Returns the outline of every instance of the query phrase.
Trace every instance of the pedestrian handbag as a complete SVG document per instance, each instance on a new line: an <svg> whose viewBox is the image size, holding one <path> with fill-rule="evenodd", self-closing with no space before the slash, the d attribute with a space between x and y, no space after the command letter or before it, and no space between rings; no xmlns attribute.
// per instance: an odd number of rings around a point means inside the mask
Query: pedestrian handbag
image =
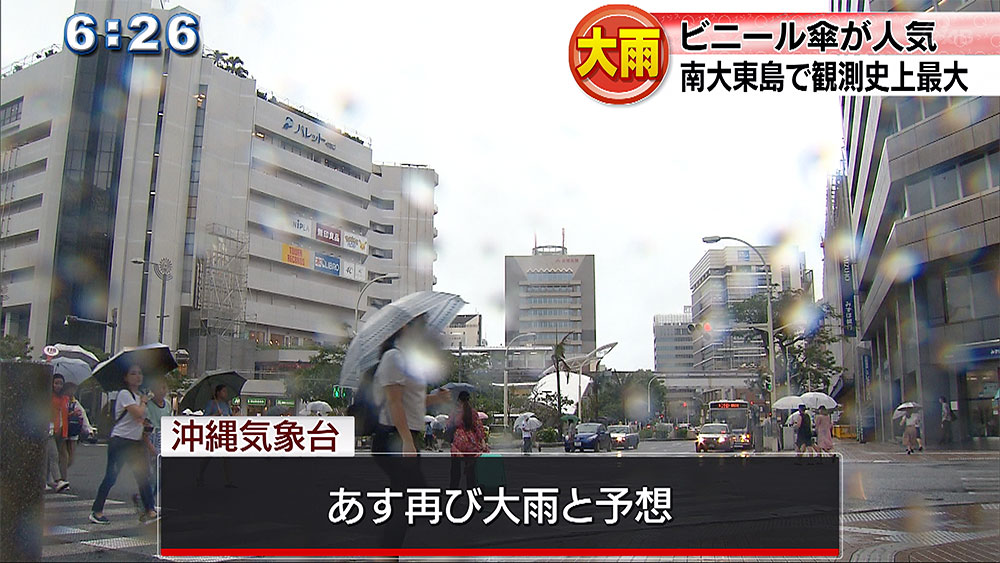
<svg viewBox="0 0 1000 563"><path fill-rule="evenodd" d="M497 454L485 453L476 458L475 469L476 482L478 486L487 489L495 489L506 484L506 479L503 458Z"/></svg>
<svg viewBox="0 0 1000 563"><path fill-rule="evenodd" d="M67 436L71 438L80 436L83 432L83 422L78 410L79 406L75 401L68 404L67 432Z"/></svg>

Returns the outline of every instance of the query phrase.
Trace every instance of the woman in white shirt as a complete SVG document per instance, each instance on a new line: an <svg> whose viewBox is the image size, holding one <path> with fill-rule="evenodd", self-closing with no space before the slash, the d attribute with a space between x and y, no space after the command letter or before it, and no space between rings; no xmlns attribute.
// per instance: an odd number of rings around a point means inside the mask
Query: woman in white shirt
<svg viewBox="0 0 1000 563"><path fill-rule="evenodd" d="M105 501L122 468L126 463L130 464L137 483L144 511L139 520L143 523L153 522L159 517L154 509L153 498L149 478L148 460L143 439L143 422L146 417L147 396L138 392L143 380L141 367L132 365L124 377L125 388L118 392L115 407L116 421L110 435L106 472L93 504L89 521L99 524L111 523L103 513Z"/></svg>

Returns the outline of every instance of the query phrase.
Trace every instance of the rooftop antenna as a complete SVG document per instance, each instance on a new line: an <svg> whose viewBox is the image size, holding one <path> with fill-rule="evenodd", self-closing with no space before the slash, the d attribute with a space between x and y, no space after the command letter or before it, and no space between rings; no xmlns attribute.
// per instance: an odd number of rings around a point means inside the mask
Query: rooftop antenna
<svg viewBox="0 0 1000 563"><path fill-rule="evenodd" d="M562 231L562 246L565 250L565 229L563 226Z"/></svg>
<svg viewBox="0 0 1000 563"><path fill-rule="evenodd" d="M535 232L534 235L534 247L532 248L536 248L538 247L537 238L537 232Z"/></svg>

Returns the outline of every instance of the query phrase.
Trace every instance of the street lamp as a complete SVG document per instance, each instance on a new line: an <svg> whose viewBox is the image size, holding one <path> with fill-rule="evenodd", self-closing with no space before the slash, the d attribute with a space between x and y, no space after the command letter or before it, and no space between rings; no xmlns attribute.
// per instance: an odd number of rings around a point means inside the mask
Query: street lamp
<svg viewBox="0 0 1000 563"><path fill-rule="evenodd" d="M392 280L399 279L400 275L397 273L390 273L373 278L364 285L359 293L355 309L354 333L357 335L360 315L359 313L361 300L363 295L371 285L385 279Z"/></svg>
<svg viewBox="0 0 1000 563"><path fill-rule="evenodd" d="M79 323L101 325L111 329L111 348L110 355L114 354L117 344L116 340L118 323L117 321L118 309L114 307L111 312L111 321L103 321L83 318L73 315L67 315L64 320L64 326L70 326L71 323Z"/></svg>
<svg viewBox="0 0 1000 563"><path fill-rule="evenodd" d="M147 266L151 265L155 274L161 281L161 297L159 321L158 336L158 342L163 343L163 339L165 311L166 283L174 277L171 272L172 268L172 261L168 258L163 258L158 262L152 262L141 259L133 259L130 261L134 264Z"/></svg>
<svg viewBox="0 0 1000 563"><path fill-rule="evenodd" d="M508 370L508 358L509 348L518 340L522 338L535 337L538 335L533 332L518 334L509 342L505 345L503 379L503 401L504 423L504 427L506 430L509 420L509 411Z"/></svg>
<svg viewBox="0 0 1000 563"><path fill-rule="evenodd" d="M647 384L647 398L648 418L652 419L651 404L651 385L653 381L665 378L662 376L652 376Z"/></svg>
<svg viewBox="0 0 1000 563"><path fill-rule="evenodd" d="M742 243L754 251L761 260L765 269L767 292L767 352L770 372L772 380L770 395L770 404L774 405L775 386L774 381L775 377L775 360L773 350L773 343L774 335L772 311L771 286L771 272L766 260L757 248L751 244L741 239L735 237L715 236L707 236L702 239L706 244L714 244L722 240L731 240Z"/></svg>
<svg viewBox="0 0 1000 563"><path fill-rule="evenodd" d="M599 347L581 358L572 358L569 362L579 362L578 371L579 369L578 386L578 403L577 416L582 420L582 389L582 378L583 366L586 365L588 359L592 356L599 361L611 351L617 345L617 341L609 344Z"/></svg>

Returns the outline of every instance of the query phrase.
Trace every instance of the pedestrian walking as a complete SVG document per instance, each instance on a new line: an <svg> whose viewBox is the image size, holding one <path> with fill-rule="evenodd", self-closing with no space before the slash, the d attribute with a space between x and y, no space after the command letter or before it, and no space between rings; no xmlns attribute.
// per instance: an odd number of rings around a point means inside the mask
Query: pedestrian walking
<svg viewBox="0 0 1000 563"><path fill-rule="evenodd" d="M915 409L908 409L906 415L901 418L901 424L904 428L902 439L908 455L913 453L914 449L919 446L917 437L918 433L917 427L918 423L917 413Z"/></svg>
<svg viewBox="0 0 1000 563"><path fill-rule="evenodd" d="M66 472L68 455L66 449L66 444L68 432L68 407L69 399L63 393L65 379L63 375L57 373L53 375L49 432L45 447L45 463L43 467L43 479L46 491L63 492L69 488L69 483L66 477Z"/></svg>
<svg viewBox="0 0 1000 563"><path fill-rule="evenodd" d="M433 423L430 421L425 422L424 435L424 441L426 449L432 451L436 451L436 440L434 434Z"/></svg>
<svg viewBox="0 0 1000 563"><path fill-rule="evenodd" d="M396 490L425 486L426 482L419 463L418 450L424 435L424 419L428 406L450 401L451 395L447 389L439 389L428 396L427 383L435 374L424 374L419 371L428 357L438 352L432 336L428 333L422 318L418 317L405 325L382 345L379 361L372 376L372 403L378 406L378 420L372 440L372 450L376 462L389 478L391 489ZM406 535L405 520L395 519L383 530L382 547L400 547Z"/></svg>
<svg viewBox="0 0 1000 563"><path fill-rule="evenodd" d="M951 423L955 420L955 416L945 395L938 398L941 405L941 436L939 441L939 445L952 444L952 439Z"/></svg>
<svg viewBox="0 0 1000 563"><path fill-rule="evenodd" d="M812 447L812 431L811 418L806 409L805 403L798 406L798 415L796 419L793 423L793 427L796 431L795 446L799 456L803 454Z"/></svg>
<svg viewBox="0 0 1000 563"><path fill-rule="evenodd" d="M213 397L207 404L203 411L203 416L232 416L232 412L229 400L228 389L225 384L219 384L214 388ZM222 457L221 461L222 465L226 488L237 488L233 481L230 462L228 457ZM198 476L196 482L196 487L203 487L205 482L204 480L206 471L212 459L207 457L201 461Z"/></svg>
<svg viewBox="0 0 1000 563"><path fill-rule="evenodd" d="M461 391L458 396L458 402L450 418L455 426L454 436L451 446L451 460L450 485L453 490L458 488L462 472L464 471L467 489L472 489L476 486L475 465L478 458L482 453L488 453L489 449L483 424L471 404L471 397L468 391Z"/></svg>
<svg viewBox="0 0 1000 563"><path fill-rule="evenodd" d="M923 442L923 415L922 410L916 409L913 412L913 416L915 417L914 424L916 432L916 443L918 447L918 451L924 451Z"/></svg>
<svg viewBox="0 0 1000 563"><path fill-rule="evenodd" d="M171 402L167 399L168 387L166 381L159 377L152 384L152 396L147 405L147 418L152 431L148 433L150 458L150 480L154 500L158 492L158 479L157 470L158 458L161 451L162 417L174 415Z"/></svg>
<svg viewBox="0 0 1000 563"><path fill-rule="evenodd" d="M74 460L76 446L81 438L86 439L94 432L85 409L75 396L79 385L68 381L64 386L62 392L67 399L67 438L64 444L66 452L66 459L65 466L62 470L64 478L68 481L68 471Z"/></svg>
<svg viewBox="0 0 1000 563"><path fill-rule="evenodd" d="M818 413L815 417L814 425L816 430L817 440L817 448L820 454L833 452L833 442L832 431L833 425L832 420L825 406L821 406Z"/></svg>
<svg viewBox="0 0 1000 563"><path fill-rule="evenodd" d="M140 522L147 523L157 520L158 515L154 508L149 478L148 460L143 439L143 422L146 417L147 396L139 393L139 388L143 380L143 374L140 366L132 365L124 376L124 389L119 390L115 404L115 412L116 420L112 429L107 449L107 463L105 476L100 485L93 503L89 521L99 524L110 524L109 519L102 513L108 495L124 465L130 465L138 487L143 510L139 518Z"/></svg>

